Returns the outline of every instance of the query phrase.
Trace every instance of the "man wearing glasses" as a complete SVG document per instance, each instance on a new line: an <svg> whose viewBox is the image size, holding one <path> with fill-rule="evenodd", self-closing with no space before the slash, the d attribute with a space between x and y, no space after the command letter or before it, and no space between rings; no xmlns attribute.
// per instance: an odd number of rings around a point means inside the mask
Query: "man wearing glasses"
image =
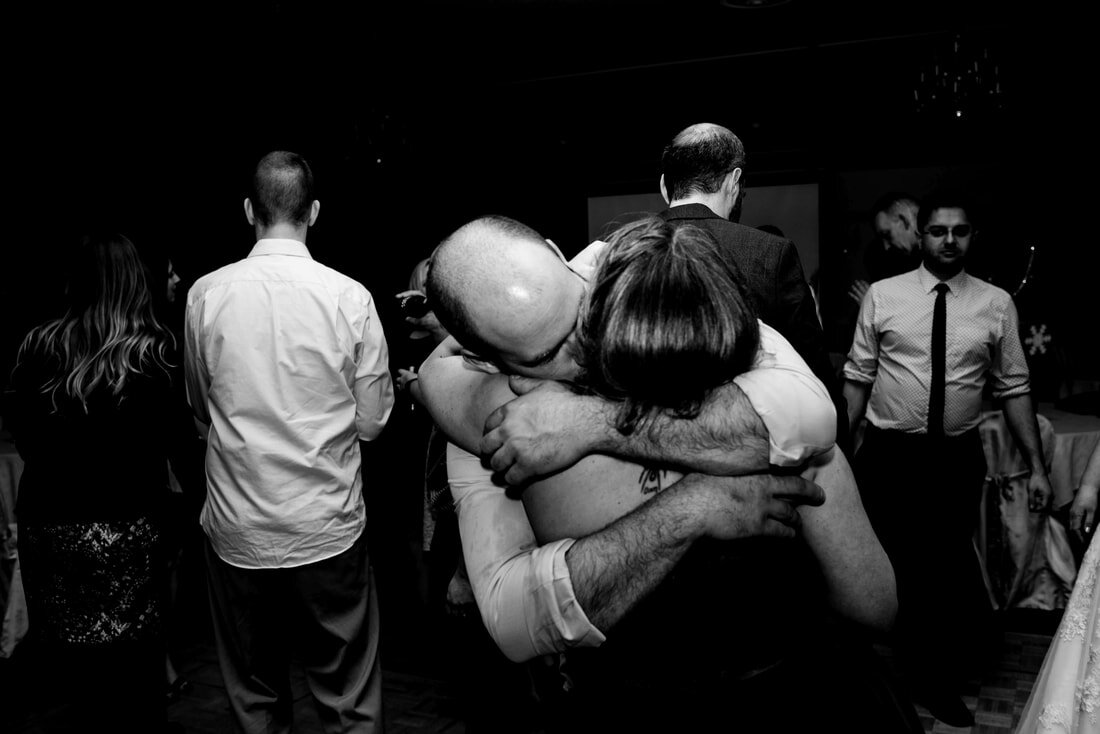
<svg viewBox="0 0 1100 734"><path fill-rule="evenodd" d="M976 233L965 204L957 195L940 192L921 205L918 219L923 260L918 269L872 284L861 305L852 346L844 370L850 426L857 428L866 413L866 434L855 460L856 475L867 513L894 566L898 587L899 609L894 650L916 698L938 718L954 726L971 726L974 719L959 696L961 684L982 660L976 641L990 625L989 606L972 541L986 466L978 429L983 391L988 381L994 399L1001 401L1006 421L1030 469L1028 485L1032 511L1045 509L1052 492L1043 463L1038 427L1030 394L1029 374L1020 340L1016 308L1007 292L966 273L965 260Z"/></svg>
<svg viewBox="0 0 1100 734"><path fill-rule="evenodd" d="M707 230L716 238L723 254L743 276L745 288L760 319L776 329L787 339L827 388L837 408L838 425L837 440L842 449L846 449L847 431L846 415L837 378L825 348L824 337L813 297L796 248L792 241L739 223L741 207L746 194L744 187L745 149L739 138L727 128L712 123L698 123L679 132L663 150L660 192L670 207L658 215L671 222L689 223Z"/></svg>

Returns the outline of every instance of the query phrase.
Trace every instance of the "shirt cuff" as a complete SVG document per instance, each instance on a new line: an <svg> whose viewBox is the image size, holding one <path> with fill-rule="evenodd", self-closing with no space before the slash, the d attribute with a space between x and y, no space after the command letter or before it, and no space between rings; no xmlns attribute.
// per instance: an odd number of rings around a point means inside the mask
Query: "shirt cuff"
<svg viewBox="0 0 1100 734"><path fill-rule="evenodd" d="M843 371L844 377L848 380L863 384L873 384L875 377L874 375L867 375L852 368L846 366Z"/></svg>
<svg viewBox="0 0 1100 734"><path fill-rule="evenodd" d="M518 617L499 620L502 631L524 629L525 635L501 634L497 641L505 655L516 662L540 655L554 653L576 647L595 647L601 645L607 638L590 622L575 595L565 554L576 540L564 539L539 547L533 551L525 586L524 605L502 605L501 613L511 616L518 612Z"/></svg>
<svg viewBox="0 0 1100 734"><path fill-rule="evenodd" d="M996 400L1000 400L1030 394L1030 384L1029 382L1019 386L991 390L992 397Z"/></svg>

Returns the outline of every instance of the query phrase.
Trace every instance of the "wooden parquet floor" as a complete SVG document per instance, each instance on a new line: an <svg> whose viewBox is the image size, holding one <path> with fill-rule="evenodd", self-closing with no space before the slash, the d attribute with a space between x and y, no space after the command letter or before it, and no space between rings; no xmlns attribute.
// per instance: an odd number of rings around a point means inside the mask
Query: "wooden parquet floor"
<svg viewBox="0 0 1100 734"><path fill-rule="evenodd" d="M952 727L935 719L921 707L917 707L926 732L933 734L1006 734L1014 731L1020 715L1029 695L1051 639L1051 634L1030 633L1008 631L998 661L981 679L970 680L962 699L974 714L975 726L967 728Z"/></svg>

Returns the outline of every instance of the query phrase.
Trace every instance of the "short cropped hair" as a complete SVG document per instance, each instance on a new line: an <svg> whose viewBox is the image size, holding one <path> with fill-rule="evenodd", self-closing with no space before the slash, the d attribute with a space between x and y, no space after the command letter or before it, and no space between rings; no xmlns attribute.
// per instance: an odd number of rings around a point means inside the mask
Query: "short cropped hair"
<svg viewBox="0 0 1100 734"><path fill-rule="evenodd" d="M257 165L252 177L249 195L254 216L265 228L283 222L299 226L308 221L315 196L315 186L313 174L307 161L296 153L284 151L273 151L264 156Z"/></svg>
<svg viewBox="0 0 1100 734"><path fill-rule="evenodd" d="M584 373L581 382L596 393L621 403L615 426L624 433L631 433L655 414L666 411L680 418L695 418L711 391L751 368L759 345L759 325L737 268L724 257L712 235L695 225L676 224L654 217L627 224L612 234L591 285L578 336L579 353Z"/></svg>
<svg viewBox="0 0 1100 734"><path fill-rule="evenodd" d="M665 187L670 200L682 199L693 193L716 193L724 180L736 168L745 168L746 158L743 144L733 132L721 126L710 125L706 126L693 126L681 132L665 147L662 157L662 171Z"/></svg>
<svg viewBox="0 0 1100 734"><path fill-rule="evenodd" d="M430 258L425 290L428 304L444 328L457 339L464 349L490 361L496 358L495 350L479 336L464 301L472 290L467 269L454 261L459 258L469 258L469 249L458 246L468 237L483 236L487 241L491 240L499 248L502 242L529 241L550 247L546 240L534 229L514 219L499 215L487 215L474 220L461 227L441 242ZM494 253L489 257L496 257L498 253Z"/></svg>
<svg viewBox="0 0 1100 734"><path fill-rule="evenodd" d="M931 193L921 202L917 221L919 230L923 233L934 211L942 209L956 208L964 211L971 226L976 228L977 224L972 203L964 192L947 189L940 189Z"/></svg>

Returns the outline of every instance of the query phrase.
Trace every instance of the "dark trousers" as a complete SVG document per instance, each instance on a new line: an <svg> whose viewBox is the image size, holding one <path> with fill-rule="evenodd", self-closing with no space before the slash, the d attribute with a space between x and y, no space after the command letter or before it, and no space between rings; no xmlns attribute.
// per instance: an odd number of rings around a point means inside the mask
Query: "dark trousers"
<svg viewBox="0 0 1100 734"><path fill-rule="evenodd" d="M887 670L869 646L833 628L818 637L807 637L796 654L755 675L740 679L718 678L682 685L683 669L657 669L643 680L606 679L590 686L579 683L564 695L556 718L549 720L548 734L575 734L703 732L802 734L813 732L842 731L852 734L921 734L923 727L912 704L895 690ZM746 637L755 631L744 629ZM704 656L714 651L700 651Z"/></svg>
<svg viewBox="0 0 1100 734"><path fill-rule="evenodd" d="M292 654L301 664L325 732L382 732L382 690L377 599L364 534L347 550L331 558L298 567L279 569L242 569L223 562L207 542L206 550L212 619L220 665L231 706L240 730L247 732L289 732L292 716L289 664Z"/></svg>
<svg viewBox="0 0 1100 734"><path fill-rule="evenodd" d="M895 650L904 673L918 686L933 682L955 689L982 664L982 640L992 628L992 614L973 543L986 467L980 437L976 429L961 436L935 440L922 435L882 430L869 425L854 464L862 500L874 529L893 564L897 582L899 607L895 633Z"/></svg>

